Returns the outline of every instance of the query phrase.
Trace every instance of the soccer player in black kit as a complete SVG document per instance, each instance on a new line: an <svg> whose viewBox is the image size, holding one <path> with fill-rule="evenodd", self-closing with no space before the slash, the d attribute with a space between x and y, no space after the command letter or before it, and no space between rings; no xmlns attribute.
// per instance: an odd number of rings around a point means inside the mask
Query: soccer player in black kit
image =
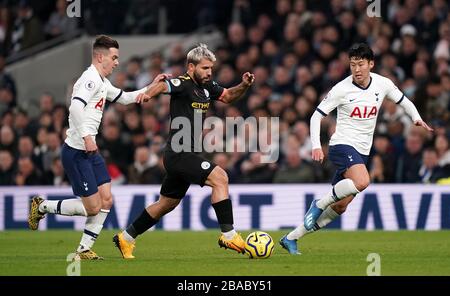
<svg viewBox="0 0 450 296"><path fill-rule="evenodd" d="M229 104L241 98L254 81L254 75L248 72L243 74L241 83L233 87L227 89L220 86L211 79L213 65L216 60L215 56L203 43L187 53L187 72L182 76L170 79L166 76L160 82L152 84L138 100L144 102L163 93L171 94L170 108L171 126L169 138L163 157L163 161L167 173L161 187L159 200L146 208L136 220L123 231L113 237L113 241L125 259L132 259L136 237L146 231L158 222L160 218L177 207L191 184L206 185L212 187L211 202L216 214L222 233L218 242L221 247L232 249L240 253L244 253L244 241L240 234L236 232L233 226L233 214L231 201L228 195L228 176L223 169L199 155L201 140L203 121L211 101L216 100ZM188 133L184 132L186 123L191 125Z"/></svg>

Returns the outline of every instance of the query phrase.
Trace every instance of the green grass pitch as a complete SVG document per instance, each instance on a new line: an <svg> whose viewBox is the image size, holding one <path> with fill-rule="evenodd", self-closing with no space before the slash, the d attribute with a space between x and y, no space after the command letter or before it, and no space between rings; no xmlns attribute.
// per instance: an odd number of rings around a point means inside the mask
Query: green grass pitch
<svg viewBox="0 0 450 296"><path fill-rule="evenodd" d="M115 231L108 230L102 232L93 249L106 259L102 261L81 261L81 275L174 275L178 276L189 275L228 275L232 276L263 275L347 275L364 276L369 263L366 259L369 253L378 253L381 257L381 275L450 275L450 231L343 232L337 231L323 231L304 237L298 245L303 254L299 256L292 256L279 246L278 241L285 231L269 231L276 243L272 257L264 260L250 260L245 256L230 250L220 249L217 244L219 234L218 230L197 232L187 231L176 232L166 231L149 232L138 238L134 260L123 260L118 250L113 246L112 239ZM70 262L66 262L66 257L77 246L82 232L72 231L0 231L0 275L66 275L66 268ZM245 237L250 231L246 231L241 234Z"/></svg>

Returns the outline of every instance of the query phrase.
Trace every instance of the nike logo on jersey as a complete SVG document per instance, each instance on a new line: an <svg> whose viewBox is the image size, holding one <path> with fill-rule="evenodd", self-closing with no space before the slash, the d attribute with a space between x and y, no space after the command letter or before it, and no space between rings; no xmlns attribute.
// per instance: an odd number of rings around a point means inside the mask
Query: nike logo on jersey
<svg viewBox="0 0 450 296"><path fill-rule="evenodd" d="M356 100L356 98L352 98L354 99L349 99L349 102L352 102Z"/></svg>

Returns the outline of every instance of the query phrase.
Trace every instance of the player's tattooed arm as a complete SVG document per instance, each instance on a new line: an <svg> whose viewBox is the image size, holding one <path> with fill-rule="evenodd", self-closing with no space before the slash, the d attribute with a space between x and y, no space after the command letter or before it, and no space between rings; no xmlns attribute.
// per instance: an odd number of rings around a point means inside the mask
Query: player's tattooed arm
<svg viewBox="0 0 450 296"><path fill-rule="evenodd" d="M222 95L219 99L221 101L225 103L231 103L239 99L244 95L248 88L250 88L253 83L255 78L254 74L247 72L243 74L242 78L242 82L236 86L226 89L224 89L224 91Z"/></svg>

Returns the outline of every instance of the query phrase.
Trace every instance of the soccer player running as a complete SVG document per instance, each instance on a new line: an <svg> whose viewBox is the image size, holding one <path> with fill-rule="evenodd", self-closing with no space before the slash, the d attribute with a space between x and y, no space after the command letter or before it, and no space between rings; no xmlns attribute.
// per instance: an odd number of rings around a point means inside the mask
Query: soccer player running
<svg viewBox="0 0 450 296"><path fill-rule="evenodd" d="M81 76L74 85L71 102L69 109L69 126L66 139L63 145L61 155L63 165L72 187L74 194L82 199L46 200L39 196L33 197L28 220L30 229L34 230L38 229L39 221L48 213L69 216L87 216L84 232L76 252L79 258L88 260L103 259L91 249L103 227L104 222L112 206L111 181L103 158L98 152L98 148L95 141L102 117L106 99L112 103L129 104L137 102L147 88L132 92L125 92L113 86L106 77L119 65L119 45L117 41L105 35L97 36L93 45L92 58L92 64ZM158 76L157 80L165 76Z"/></svg>
<svg viewBox="0 0 450 296"><path fill-rule="evenodd" d="M123 231L113 237L113 241L125 259L134 258L133 253L136 238L157 223L160 218L174 209L185 195L191 184L206 185L212 187L211 201L222 233L218 242L221 247L232 249L240 253L244 252L244 242L241 236L234 230L232 204L228 194L228 176L222 168L202 157L196 152L202 149L195 144L201 142L201 137L204 119L211 101L216 100L229 104L242 97L254 80L254 75L247 72L243 74L241 83L228 89L223 88L211 79L213 65L216 60L215 55L203 44L199 45L187 53L187 73L176 78L164 80L149 87L146 93L145 101L162 93L167 93L171 95L170 115L172 120L169 138L163 157L164 165L167 173L161 187L159 200L146 208L134 222ZM183 126L187 121L191 128L186 137L182 138L180 143L179 135L183 133L174 122L184 121ZM195 123L200 121L200 125ZM195 129L196 124L199 128Z"/></svg>
<svg viewBox="0 0 450 296"><path fill-rule="evenodd" d="M374 65L374 53L366 43L354 44L350 49L349 54L351 75L335 85L319 105L310 120L310 125L312 145L312 160L323 162L324 156L320 141L320 127L321 119L332 111L337 108L337 119L336 132L331 136L329 151L329 158L337 168L332 184L331 190L319 200L314 200L304 218L304 223L288 234L281 238L280 243L290 254L299 254L297 247L297 240L307 234L319 230L344 213L348 205L356 195L368 187L370 180L366 166L373 139L374 131L379 110L385 96L403 107L416 126L420 126L430 132L434 131L422 119L414 105L394 84L389 78L370 72Z"/></svg>

